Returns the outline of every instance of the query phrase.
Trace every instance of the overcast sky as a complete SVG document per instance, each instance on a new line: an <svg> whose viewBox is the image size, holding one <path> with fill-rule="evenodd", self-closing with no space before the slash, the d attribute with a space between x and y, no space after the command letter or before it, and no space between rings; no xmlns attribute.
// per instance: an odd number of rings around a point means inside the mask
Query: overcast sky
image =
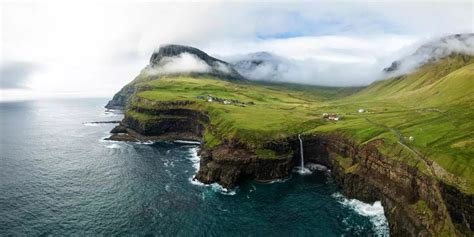
<svg viewBox="0 0 474 237"><path fill-rule="evenodd" d="M319 71L312 70L302 79L298 77L290 81L326 85L348 86L355 85L366 85L377 79L365 69L386 66L393 60L413 50L416 46L429 39L450 34L474 32L474 7L472 1L386 1L382 2L368 1L329 1L288 3L283 1L259 3L253 1L227 3L214 1L202 2L154 2L150 3L128 2L45 2L1 1L1 57L0 100L23 99L69 96L111 96L124 85L133 79L146 64L154 49L165 43L187 44L201 49L214 56L225 58L235 55L259 51L268 51L291 59L316 63Z"/></svg>

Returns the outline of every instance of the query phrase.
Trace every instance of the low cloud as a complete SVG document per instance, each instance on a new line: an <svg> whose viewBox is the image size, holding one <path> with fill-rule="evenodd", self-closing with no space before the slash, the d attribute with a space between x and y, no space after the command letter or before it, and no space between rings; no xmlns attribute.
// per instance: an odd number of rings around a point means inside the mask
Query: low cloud
<svg viewBox="0 0 474 237"><path fill-rule="evenodd" d="M343 62L338 63L323 61L315 59L291 59L279 56L268 54L263 59L259 57L255 57L255 53L247 56L243 56L238 60L234 59L234 65L237 71L247 78L254 80L259 80L281 82L287 82L329 86L357 86L364 85L382 76L382 72L380 68L381 64L369 64L371 65Z"/></svg>
<svg viewBox="0 0 474 237"><path fill-rule="evenodd" d="M447 36L441 38L416 40L411 38L389 37L374 37L370 39L341 37L319 37L284 40L279 40L275 42L263 42L249 48L259 48L266 49L272 53L264 52L230 56L226 59L233 63L237 71L249 79L299 83L330 86L361 86L371 84L373 81L408 73L422 65L439 59L455 53L474 55L474 34L463 34ZM389 68L394 60L396 65L387 74L383 68Z"/></svg>
<svg viewBox="0 0 474 237"><path fill-rule="evenodd" d="M207 63L196 56L189 53L181 53L180 55L173 57L163 57L157 65L150 66L144 71L150 75L161 75L183 73L206 73L211 71L211 67Z"/></svg>
<svg viewBox="0 0 474 237"><path fill-rule="evenodd" d="M388 73L387 76L395 76L408 73L427 63L432 62L450 55L454 53L457 53L469 55L474 55L474 34L458 34L444 37L437 39L426 41L419 45L415 51L393 62L390 66L385 69Z"/></svg>
<svg viewBox="0 0 474 237"><path fill-rule="evenodd" d="M37 66L30 63L22 62L9 62L3 63L0 67L0 89L23 89L27 88L26 85L29 79L33 73L37 70Z"/></svg>

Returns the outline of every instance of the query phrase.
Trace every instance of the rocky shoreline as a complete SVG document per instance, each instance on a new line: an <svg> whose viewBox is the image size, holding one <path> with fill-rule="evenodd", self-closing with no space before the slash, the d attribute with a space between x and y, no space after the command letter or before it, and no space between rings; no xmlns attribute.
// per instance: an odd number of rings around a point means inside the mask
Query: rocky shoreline
<svg viewBox="0 0 474 237"><path fill-rule="evenodd" d="M329 167L334 178L343 189L343 194L350 198L354 198L367 202L381 201L388 219L391 236L471 236L474 225L474 199L472 195L463 194L454 187L443 183L418 169L384 155L377 149L385 141L377 140L364 144L358 144L342 134L331 133L325 134L302 136L305 161L320 164ZM254 149L236 141L227 141L211 148L206 145L202 138L205 130L209 124L209 117L201 112L187 109L165 109L161 110L148 110L139 112L161 116L158 120L141 121L126 115L121 124L112 130L113 135L109 139L125 141L174 140L185 140L200 141L202 145L200 152L200 168L196 177L201 182L206 184L218 183L225 188L231 188L247 180L266 181L287 178L291 171L299 163L299 142L296 136L263 145L267 149L272 150L278 156L270 158L258 156Z"/></svg>

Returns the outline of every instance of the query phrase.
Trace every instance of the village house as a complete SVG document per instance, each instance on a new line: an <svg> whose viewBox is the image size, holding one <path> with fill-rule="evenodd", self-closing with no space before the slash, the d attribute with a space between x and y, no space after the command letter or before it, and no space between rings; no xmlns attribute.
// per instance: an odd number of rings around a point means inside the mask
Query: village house
<svg viewBox="0 0 474 237"><path fill-rule="evenodd" d="M341 119L341 116L337 115L338 114L333 114L323 113L323 118L324 118L328 120L337 121Z"/></svg>

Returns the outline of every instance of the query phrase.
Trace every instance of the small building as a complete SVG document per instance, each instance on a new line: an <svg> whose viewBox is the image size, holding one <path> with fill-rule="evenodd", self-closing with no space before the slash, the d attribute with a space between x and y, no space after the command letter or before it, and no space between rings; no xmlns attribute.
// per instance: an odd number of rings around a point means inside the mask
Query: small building
<svg viewBox="0 0 474 237"><path fill-rule="evenodd" d="M329 120L337 121L340 120L341 117L337 115L330 115L326 118Z"/></svg>

